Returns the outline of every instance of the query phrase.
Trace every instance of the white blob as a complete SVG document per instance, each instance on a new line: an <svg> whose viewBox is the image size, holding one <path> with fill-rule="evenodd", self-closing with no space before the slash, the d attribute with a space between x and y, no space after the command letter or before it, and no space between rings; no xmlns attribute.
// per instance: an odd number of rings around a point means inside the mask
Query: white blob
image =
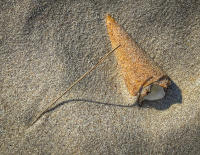
<svg viewBox="0 0 200 155"><path fill-rule="evenodd" d="M151 91L148 95L143 98L144 100L148 100L152 101L153 100L157 100L161 99L165 96L165 92L163 88L164 87L162 87L158 85L153 85L151 89Z"/></svg>

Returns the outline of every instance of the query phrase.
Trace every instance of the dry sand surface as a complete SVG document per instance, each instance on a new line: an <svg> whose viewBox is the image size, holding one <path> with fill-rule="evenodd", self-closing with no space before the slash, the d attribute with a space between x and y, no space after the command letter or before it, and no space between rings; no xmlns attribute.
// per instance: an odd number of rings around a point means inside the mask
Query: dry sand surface
<svg viewBox="0 0 200 155"><path fill-rule="evenodd" d="M200 154L200 149L200 47L200 0L129 0L125 1L99 0L74 1L60 0L6 0L0 0L0 116L0 154L81 154L85 155L92 154L164 154ZM28 128L30 123L40 111L44 109L52 100L60 94L75 80L92 66L107 52L111 50L111 46L107 33L105 23L105 16L109 12L117 21L134 39L141 48L169 75L173 82L164 99L154 102L146 102L142 108L133 106L135 99L129 95L119 72L117 63L113 54L100 66L77 85L57 103L58 105L39 119L34 125Z"/></svg>

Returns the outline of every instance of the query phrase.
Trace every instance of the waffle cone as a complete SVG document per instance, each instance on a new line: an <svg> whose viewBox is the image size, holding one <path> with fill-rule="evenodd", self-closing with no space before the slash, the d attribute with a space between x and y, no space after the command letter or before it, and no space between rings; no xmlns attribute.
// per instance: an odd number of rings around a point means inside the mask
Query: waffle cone
<svg viewBox="0 0 200 155"><path fill-rule="evenodd" d="M137 46L135 42L125 31L121 26L117 24L115 20L109 15L107 15L106 20L107 29L108 33L111 43L113 49L119 45L122 45L116 50L115 55L118 63L123 76L127 88L129 92L132 96L136 96L142 87L146 87L154 83L155 83L165 88L170 84L168 77L164 71L160 68L159 68L157 64L151 60L145 52ZM142 95L145 96L147 92Z"/></svg>

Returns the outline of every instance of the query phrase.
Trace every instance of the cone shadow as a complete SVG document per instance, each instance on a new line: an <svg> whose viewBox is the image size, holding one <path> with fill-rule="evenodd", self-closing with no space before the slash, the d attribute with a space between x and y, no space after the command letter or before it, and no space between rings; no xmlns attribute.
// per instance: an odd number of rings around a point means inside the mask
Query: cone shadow
<svg viewBox="0 0 200 155"><path fill-rule="evenodd" d="M176 104L181 104L182 102L182 93L179 87L171 80L172 83L171 84L168 88L165 96L163 99L155 101L143 101L143 103L142 107L145 108L154 108L158 110L164 110L168 109L171 105Z"/></svg>

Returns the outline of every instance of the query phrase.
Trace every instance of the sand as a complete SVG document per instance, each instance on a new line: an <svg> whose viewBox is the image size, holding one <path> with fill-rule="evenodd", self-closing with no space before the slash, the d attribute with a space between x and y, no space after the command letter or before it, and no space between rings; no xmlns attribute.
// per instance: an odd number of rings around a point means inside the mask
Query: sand
<svg viewBox="0 0 200 155"><path fill-rule="evenodd" d="M90 0L82 1L52 1L10 0L0 2L0 104L0 154L111 154L173 154L196 154L200 153L199 145L200 141L200 59L200 1L165 1L159 0L149 1L145 0L137 1L94 1ZM69 93L58 102L58 106L40 118L33 126L29 127L31 120L55 98L60 94L74 81L96 63L98 59L112 49L106 30L105 17L107 13L111 14L124 28L144 51L167 73L173 82L164 99L154 102L146 102L142 108L133 105L135 100L129 95L119 72L117 63L113 54L93 72L72 89Z"/></svg>

